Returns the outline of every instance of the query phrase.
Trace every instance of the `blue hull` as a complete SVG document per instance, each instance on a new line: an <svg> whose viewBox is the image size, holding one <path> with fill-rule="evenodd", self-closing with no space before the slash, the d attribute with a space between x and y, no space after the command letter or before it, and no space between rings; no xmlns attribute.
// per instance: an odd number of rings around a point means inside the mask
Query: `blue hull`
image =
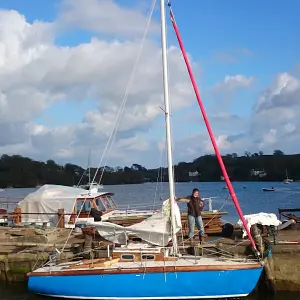
<svg viewBox="0 0 300 300"><path fill-rule="evenodd" d="M188 299L199 299L241 297L247 296L255 287L262 272L262 268L257 269L218 271L178 272L161 273L133 274L89 275L63 276L29 276L29 291L49 296L70 298L75 299Z"/></svg>

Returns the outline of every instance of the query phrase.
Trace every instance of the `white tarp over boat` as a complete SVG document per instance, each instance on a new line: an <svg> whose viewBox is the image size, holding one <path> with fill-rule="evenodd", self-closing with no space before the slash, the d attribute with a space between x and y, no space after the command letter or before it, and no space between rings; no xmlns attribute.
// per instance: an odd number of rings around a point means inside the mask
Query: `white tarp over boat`
<svg viewBox="0 0 300 300"><path fill-rule="evenodd" d="M255 224L259 224L267 226L275 226L275 227L279 226L282 222L279 220L278 219L276 215L272 213L262 213L261 211L261 213L245 215L244 217L246 221L248 228L252 228L250 227ZM239 225L243 226L241 219L236 223ZM245 229L243 229L243 237L247 236Z"/></svg>
<svg viewBox="0 0 300 300"><path fill-rule="evenodd" d="M18 206L21 207L22 215L22 223L50 223L51 226L57 226L58 218L57 213L60 208L64 209L65 214L69 214L73 213L73 210L75 203L76 198L80 197L89 196L88 191L83 189L66 186L54 185L47 184L42 186L35 192L31 193L18 203ZM65 222L68 222L70 218L70 215L66 215L65 218ZM38 213L36 214L27 214L25 213Z"/></svg>
<svg viewBox="0 0 300 300"><path fill-rule="evenodd" d="M134 234L143 240L152 244L160 246L165 246L171 239L171 231L170 208L170 203L169 199L164 201L161 210L160 210L152 216L141 222L127 227L122 226L108 222L95 222L85 221L87 222L79 221L75 223L80 224L84 224L88 226L94 226L102 237L112 242L120 244L126 244L128 234ZM181 228L181 217L179 208L176 202L175 204L175 230L176 234Z"/></svg>

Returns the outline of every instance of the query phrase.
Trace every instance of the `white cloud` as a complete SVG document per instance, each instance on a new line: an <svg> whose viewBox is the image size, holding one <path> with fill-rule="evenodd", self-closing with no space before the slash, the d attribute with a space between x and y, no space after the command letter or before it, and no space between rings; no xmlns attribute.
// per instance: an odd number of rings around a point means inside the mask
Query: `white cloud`
<svg viewBox="0 0 300 300"><path fill-rule="evenodd" d="M118 35L122 34L129 35L134 35L143 33L147 20L146 16L140 11L131 7L122 7L111 0L64 0L62 4L62 10L59 21L61 26L84 29L92 32L112 34ZM159 24L153 22L150 32L159 32Z"/></svg>
<svg viewBox="0 0 300 300"><path fill-rule="evenodd" d="M297 147L300 136L300 80L288 73L282 73L277 75L273 83L263 91L262 91L255 104L252 113L249 117L240 117L226 113L217 113L209 116L210 122L214 130L216 140L222 154L231 153L235 152L241 154L246 150L253 152L257 152L261 150L266 153L272 153L276 149L280 149L287 153L298 153L299 151ZM191 137L179 142L181 144L188 145L187 149L181 148L182 155L191 159L201 155L214 153L211 142L208 138L207 132L199 134L197 137ZM195 140L200 142L196 145L192 142Z"/></svg>
<svg viewBox="0 0 300 300"><path fill-rule="evenodd" d="M256 142L258 142L261 148L270 152L275 149L281 149L286 152L293 152L299 150L295 147L298 143L300 120L300 80L288 73L279 73L276 77L273 83L264 91L258 99L254 107L254 113L252 119L252 126L251 133Z"/></svg>
<svg viewBox="0 0 300 300"><path fill-rule="evenodd" d="M93 37L90 41L73 47L54 45L55 32L61 25L62 20L66 17L63 12L59 20L52 23L35 22L31 24L26 21L25 17L14 11L1 11L0 16L0 117L2 142L0 149L1 153L16 153L30 155L43 159L54 158L62 161L77 160L83 156L84 162L89 148L95 148L99 158L115 121L140 44L140 40L132 39L108 41ZM143 152L150 147L146 139L139 135L140 130L147 133L158 116L164 117L159 106L163 106L161 55L160 44L154 40L146 39L144 49L121 121L112 156L135 159L135 153ZM105 20L99 20L99 32L108 29L107 33L131 33L133 37L136 32L144 29L145 15L138 11L118 6L112 1L90 1L95 6L95 18L99 13ZM93 98L97 107L82 116L82 123L72 124L51 128L35 123L34 119L57 101L75 102ZM194 102L193 91L179 49L170 45L169 51L170 89L173 110L189 106ZM64 5L70 5L75 11L69 12L76 15L69 23L75 22L79 27L83 25L76 19L81 16L74 14L82 9L83 1L66 1ZM113 28L104 27L112 23L117 15L123 20ZM93 13L85 4L87 12L82 11L81 17L83 21L86 13ZM102 8L107 5L112 14L103 13ZM122 22L128 18L126 25ZM124 28L120 29L121 23ZM108 24L104 22L107 18Z"/></svg>
<svg viewBox="0 0 300 300"><path fill-rule="evenodd" d="M288 73L279 73L276 78L272 85L262 94L258 100L255 108L257 112L264 110L272 109L274 107L283 107L281 108L291 107L295 105L299 105L300 85L300 80L294 77Z"/></svg>
<svg viewBox="0 0 300 300"><path fill-rule="evenodd" d="M115 122L132 68L140 46L138 38L143 31L146 23L146 16L144 12L134 8L122 7L109 0L65 0L58 19L52 23L37 21L30 23L16 11L0 11L0 152L21 154L40 159L56 159L62 162L70 161L85 164L88 150L93 149L93 162L97 163L102 154L109 135ZM226 113L213 115L210 119L216 135L217 142L223 154L234 152L243 153L246 149L250 151L272 151L277 148L292 152L299 137L300 115L300 80L288 73L280 73L276 78L273 84L261 94L250 117L244 118ZM147 38L144 49L120 124L109 162L113 165L137 162L154 165L159 164L159 154L164 147L164 143L157 143L165 134L165 130L161 127L161 135L155 141L147 136L162 114L160 107L163 103L160 42ZM172 109L181 111L195 103L194 93L179 49L171 45L168 51ZM76 123L71 121L66 111L66 118L70 124L66 125L48 127L35 121L42 113L58 101L66 101L72 105L92 98L96 106L86 113L82 113L82 122ZM178 137L174 131L174 159L187 161L206 153L212 153L211 143L206 132L183 137ZM57 46L54 42L58 30L75 28L88 30L97 35L87 42L72 46ZM231 94L240 88L249 88L254 81L254 77L239 74L227 76L213 88L214 92ZM151 28L152 32L159 32L155 22ZM198 72L198 65L192 61L194 71Z"/></svg>
<svg viewBox="0 0 300 300"><path fill-rule="evenodd" d="M213 88L214 91L217 92L231 92L239 88L244 88L248 87L253 83L254 79L254 77L253 76L247 77L243 75L239 74L235 75L226 75L223 81L220 82L216 84Z"/></svg>

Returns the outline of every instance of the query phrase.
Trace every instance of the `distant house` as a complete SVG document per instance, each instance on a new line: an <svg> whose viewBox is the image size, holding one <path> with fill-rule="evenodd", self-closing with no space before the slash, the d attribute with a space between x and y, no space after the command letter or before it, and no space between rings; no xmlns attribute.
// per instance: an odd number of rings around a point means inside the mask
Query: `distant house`
<svg viewBox="0 0 300 300"><path fill-rule="evenodd" d="M251 172L251 176L256 176L261 178L267 176L267 174L264 169L262 170L258 170L252 169Z"/></svg>
<svg viewBox="0 0 300 300"><path fill-rule="evenodd" d="M197 171L191 172L190 170L189 175L189 177L194 177L199 176L199 172Z"/></svg>

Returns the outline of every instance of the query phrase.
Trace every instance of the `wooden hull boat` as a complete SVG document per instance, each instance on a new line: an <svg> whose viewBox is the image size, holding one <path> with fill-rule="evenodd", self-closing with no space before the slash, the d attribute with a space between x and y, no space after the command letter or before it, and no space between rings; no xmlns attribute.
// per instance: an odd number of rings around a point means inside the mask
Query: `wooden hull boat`
<svg viewBox="0 0 300 300"><path fill-rule="evenodd" d="M86 222L86 230L91 230L92 235L96 229L107 240L122 246L111 249L107 246L106 259L94 260L85 260L77 262L65 263L56 265L55 261L28 274L28 286L30 291L38 294L56 297L75 299L187 299L228 298L245 297L254 289L260 277L263 266L256 261L188 255L173 255L174 248L169 243L171 239L171 230L169 225L170 215L170 200L166 200L159 212L140 223L126 227L102 221ZM181 225L181 217L178 205L175 202L175 233L179 232ZM136 244L128 244L128 235L133 232L145 242ZM200 285L201 281L206 283Z"/></svg>
<svg viewBox="0 0 300 300"><path fill-rule="evenodd" d="M55 267L49 267L38 269L28 275L28 286L30 291L43 295L74 299L196 299L245 297L254 289L260 277L262 270L262 265L255 263L243 263L231 261L218 261L212 258L200 258L190 257L183 257L176 260L152 261L146 260L138 262L111 261L111 265L97 266L97 262L92 266L79 265L75 268L63 264Z"/></svg>

